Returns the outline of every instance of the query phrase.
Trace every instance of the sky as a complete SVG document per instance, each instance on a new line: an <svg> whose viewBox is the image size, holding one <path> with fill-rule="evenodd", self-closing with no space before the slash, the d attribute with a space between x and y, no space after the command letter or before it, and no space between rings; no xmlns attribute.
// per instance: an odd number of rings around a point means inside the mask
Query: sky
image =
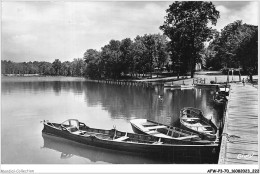
<svg viewBox="0 0 260 174"><path fill-rule="evenodd" d="M90 2L82 1L77 2L67 1L34 1L8 2L4 1L2 4L1 25L2 23L1 36L1 60L10 60L15 62L34 61L44 61L53 62L56 58L62 61L71 61L75 58L82 58L84 53L88 49L93 49L100 50L104 45L108 44L111 39L120 40L127 38L133 39L138 35L163 33L159 28L163 23L166 15L166 10L172 2L168 1L97 1ZM217 25L213 27L220 31L226 25L237 20L241 20L245 23L254 25L258 25L258 15L259 3L256 1L212 1L220 13Z"/></svg>

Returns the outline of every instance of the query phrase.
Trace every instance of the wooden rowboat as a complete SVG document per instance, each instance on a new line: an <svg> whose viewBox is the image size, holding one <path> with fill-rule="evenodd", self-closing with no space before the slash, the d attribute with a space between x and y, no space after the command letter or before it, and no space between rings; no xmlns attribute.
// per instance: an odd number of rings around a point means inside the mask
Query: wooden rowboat
<svg viewBox="0 0 260 174"><path fill-rule="evenodd" d="M43 123L44 127L42 131L43 133L63 138L70 140L87 145L109 149L137 153L143 153L164 154L168 155L183 152L187 153L191 155L195 151L199 151L205 153L209 153L213 155L218 152L219 148L219 144L205 144L198 142L193 142L185 143L182 141L178 141L171 139L162 138L146 135L135 134L135 133L122 132L115 129L107 130L91 128L87 126L83 123L75 119L70 119L60 124L56 123L52 123L48 121L44 120Z"/></svg>
<svg viewBox="0 0 260 174"><path fill-rule="evenodd" d="M200 135L201 138L213 141L218 141L217 136L217 127L213 124L211 120L206 119L203 115L202 111L196 108L188 107L184 107L186 108L181 109L180 114L180 122L182 126L188 130L196 133Z"/></svg>
<svg viewBox="0 0 260 174"><path fill-rule="evenodd" d="M230 86L231 85L220 85L218 86L217 87L217 92L220 94L224 94L225 96L229 96Z"/></svg>
<svg viewBox="0 0 260 174"><path fill-rule="evenodd" d="M134 120L130 120L130 122L134 131L134 132L139 133L150 135L157 137L173 139L183 141L200 141L201 139L198 134L196 134L192 132L186 131L186 130L171 126L163 124L149 120L145 119L132 119Z"/></svg>
<svg viewBox="0 0 260 174"><path fill-rule="evenodd" d="M123 151L116 151L108 149L91 146L87 146L83 144L79 143L73 141L58 137L49 135L44 133L42 133L43 143L43 145L42 149L49 150L53 150L57 152L58 152L59 156L57 154L56 158L60 157L60 159L66 159L70 158L74 156L85 158L87 162L88 161L101 163L106 162L104 163L119 164L136 164L149 163L147 164L154 163L169 163L173 161L169 160L165 160L165 158L161 158L150 156L140 154L136 155L132 153L128 153ZM195 161L196 163L196 160L192 160Z"/></svg>
<svg viewBox="0 0 260 174"><path fill-rule="evenodd" d="M171 164L175 163L182 164L190 163L190 164L213 163L217 163L218 159L217 154L209 155L203 154L198 151L194 151L194 155L190 155L190 152L183 152L183 151L179 154L170 155L170 156L162 154L145 153L130 153L123 151L119 151L91 146L89 146L69 140L55 136L49 135L42 132L43 145L40 149L44 149L44 152L47 153L50 151L54 151L58 154L55 158L66 159L77 156L85 159L85 161L89 161L97 163L101 163L106 162L104 163L119 164Z"/></svg>
<svg viewBox="0 0 260 174"><path fill-rule="evenodd" d="M213 100L215 104L215 105L219 105L222 106L228 101L226 95L224 94L219 94L217 91L213 99Z"/></svg>

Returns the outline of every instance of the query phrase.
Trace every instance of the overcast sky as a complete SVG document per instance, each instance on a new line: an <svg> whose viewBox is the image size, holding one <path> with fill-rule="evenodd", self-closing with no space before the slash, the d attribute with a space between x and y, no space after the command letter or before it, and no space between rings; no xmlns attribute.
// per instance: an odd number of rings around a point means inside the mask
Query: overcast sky
<svg viewBox="0 0 260 174"><path fill-rule="evenodd" d="M159 26L163 24L164 18L166 14L166 10L172 2L161 1L149 2L150 1L142 2L83 2L28 2L2 2L2 47L1 60L11 60L16 62L29 61L47 61L52 62L56 59L60 59L62 62L67 60L71 61L75 58L82 58L85 51L92 48L99 50L112 39L121 40L125 38L129 38L133 39L138 35L161 33ZM258 2L250 1L219 1L213 2L221 13L216 27L219 31L228 24L237 20L241 20L245 23L249 24L258 25L258 10L259 6Z"/></svg>

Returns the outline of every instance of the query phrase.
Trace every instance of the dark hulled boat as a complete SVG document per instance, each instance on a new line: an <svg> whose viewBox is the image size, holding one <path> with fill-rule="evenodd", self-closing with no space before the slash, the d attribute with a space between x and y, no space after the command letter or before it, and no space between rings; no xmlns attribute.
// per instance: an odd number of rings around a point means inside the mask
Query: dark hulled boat
<svg viewBox="0 0 260 174"><path fill-rule="evenodd" d="M145 135L136 134L132 133L122 132L115 129L107 130L91 128L85 125L85 124L74 119L70 119L60 124L56 123L52 123L48 121L43 121L44 127L42 131L43 133L63 138L80 143L87 145L104 148L135 153L143 153L156 155L162 155L162 154L175 156L177 154L184 153L188 156L198 152L207 154L211 157L215 159L218 154L219 148L219 144L204 144L197 142L192 142L186 143L182 141L177 141L173 139L168 139Z"/></svg>
<svg viewBox="0 0 260 174"><path fill-rule="evenodd" d="M159 159L157 155L155 158L149 156L145 156L141 154L136 155L136 154L124 152L125 151L118 151L102 148L91 146L87 146L83 144L79 143L73 141L58 137L49 135L44 133L42 133L43 142L43 146L42 148L46 150L46 149L53 150L59 153L60 153L60 159L67 159L76 156L84 158L92 163L100 163L123 164L143 164L141 163L150 164L171 163L172 161L170 159L160 158ZM196 162L200 161L197 159L198 160L193 160Z"/></svg>
<svg viewBox="0 0 260 174"><path fill-rule="evenodd" d="M221 106L225 105L228 100L227 99L225 94L219 94L217 91L213 99L215 105L220 106Z"/></svg>
<svg viewBox="0 0 260 174"><path fill-rule="evenodd" d="M226 96L229 96L230 86L231 85L218 85L217 88L217 92L220 94L222 94Z"/></svg>
<svg viewBox="0 0 260 174"><path fill-rule="evenodd" d="M61 160L71 158L75 156L84 158L88 161L96 163L100 163L123 164L174 164L172 163L179 164L205 164L203 163L212 164L217 163L217 159L216 154L209 156L211 155L204 154L199 151L194 151L192 156L190 153L180 152L173 155L157 154L151 154L131 153L123 151L119 151L91 146L89 146L69 140L62 138L46 134L47 133L42 133L43 143L43 147L40 147L47 152L49 152L45 150L54 150L61 155L55 160Z"/></svg>

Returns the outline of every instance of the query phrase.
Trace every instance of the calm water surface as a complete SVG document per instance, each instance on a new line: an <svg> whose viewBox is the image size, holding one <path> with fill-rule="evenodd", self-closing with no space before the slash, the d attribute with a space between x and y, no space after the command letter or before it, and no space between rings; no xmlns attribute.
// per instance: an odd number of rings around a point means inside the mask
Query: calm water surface
<svg viewBox="0 0 260 174"><path fill-rule="evenodd" d="M79 78L49 77L2 77L2 105L1 111L2 119L1 131L2 135L1 148L2 152L1 157L3 164L65 164L70 163L74 164L97 163L124 163L128 164L157 163L166 163L161 160L98 148L86 146L66 140L45 135L41 133L43 126L40 121L44 119L59 123L71 118L75 118L91 127L107 129L112 129L114 124L118 130L133 132L129 120L136 118L145 118L177 126L179 125L179 112L182 107L196 107L202 109L206 118L211 118L216 125L220 125L221 111L214 107L212 102L213 92L211 89L188 89L184 90L178 89L173 90L165 89L159 86L152 88L148 88L132 86L124 86L109 84L100 84L91 82L87 82L83 79ZM163 96L162 101L159 97L159 94Z"/></svg>

